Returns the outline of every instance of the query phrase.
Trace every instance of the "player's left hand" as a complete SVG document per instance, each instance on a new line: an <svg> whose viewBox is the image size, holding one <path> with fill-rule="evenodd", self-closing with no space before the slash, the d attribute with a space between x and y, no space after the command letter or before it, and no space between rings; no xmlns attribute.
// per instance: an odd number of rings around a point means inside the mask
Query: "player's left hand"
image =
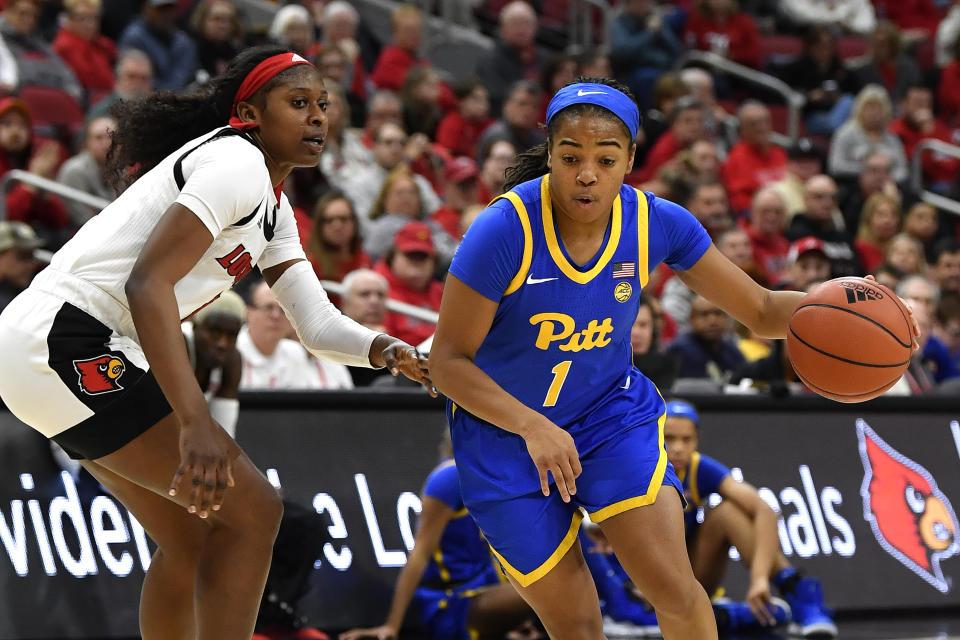
<svg viewBox="0 0 960 640"><path fill-rule="evenodd" d="M422 384L432 397L437 397L438 393L429 376L428 359L414 347L400 340L395 340L385 347L382 352L383 365L395 376L402 374L410 379Z"/></svg>
<svg viewBox="0 0 960 640"><path fill-rule="evenodd" d="M754 615L761 625L768 626L776 626L776 621L769 608L771 605L771 594L769 580L764 577L757 577L752 580L746 596L746 602Z"/></svg>
<svg viewBox="0 0 960 640"><path fill-rule="evenodd" d="M921 331L917 320L914 314L911 304L908 301L901 299L908 311L913 334L913 338L912 351L916 351L920 349L919 339L921 335ZM875 282L876 281L873 275L868 275L864 278Z"/></svg>

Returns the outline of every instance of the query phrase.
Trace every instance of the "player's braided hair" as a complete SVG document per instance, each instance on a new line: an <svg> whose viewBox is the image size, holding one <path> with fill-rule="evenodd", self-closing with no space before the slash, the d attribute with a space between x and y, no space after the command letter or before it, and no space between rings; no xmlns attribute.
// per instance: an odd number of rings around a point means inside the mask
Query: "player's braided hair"
<svg viewBox="0 0 960 640"><path fill-rule="evenodd" d="M180 92L159 91L139 99L118 102L111 106L110 114L118 123L107 158L107 178L118 193L188 141L227 123L230 117L234 98L245 77L264 59L289 51L282 47L268 45L244 50L233 59L224 73L198 88ZM256 102L291 75L299 72L298 67L291 67L273 77L249 101Z"/></svg>
<svg viewBox="0 0 960 640"><path fill-rule="evenodd" d="M508 191L519 184L543 175L549 172L547 165L548 147L555 131L562 119L585 115L594 115L611 119L619 123L626 137L631 138L629 129L618 117L608 110L597 105L580 103L567 107L559 112L548 125L547 130L548 137L547 141L517 155L517 162L506 169L504 189ZM609 86L623 93L636 103L636 99L627 86L615 80L607 78L578 77L567 85L584 82L602 84Z"/></svg>

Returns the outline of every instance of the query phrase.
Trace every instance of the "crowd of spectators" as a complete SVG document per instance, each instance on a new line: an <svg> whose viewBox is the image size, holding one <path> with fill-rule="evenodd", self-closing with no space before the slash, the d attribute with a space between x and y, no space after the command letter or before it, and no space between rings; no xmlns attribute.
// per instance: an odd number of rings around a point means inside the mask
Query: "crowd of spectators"
<svg viewBox="0 0 960 640"><path fill-rule="evenodd" d="M386 298L438 311L446 269L464 232L486 203L503 192L505 170L519 154L544 141L542 122L551 92L579 75L614 75L632 88L642 106L643 124L629 184L683 204L699 219L723 253L765 287L805 290L833 276L872 274L910 301L924 331L921 349L899 392L924 393L960 373L960 218L922 201L910 178L910 162L924 138L960 144L960 0L782 0L676 0L619 0L605 45L573 57L543 37L550 18L540 2L485 0L468 12L493 37L493 48L476 56L473 76L452 78L424 57L425 17L417 7L396 2L389 36L381 41L349 1L303 0L278 4L272 23L260 29L246 21L243 0L4 0L0 20L0 175L17 168L109 201L114 195L103 172L112 128L110 105L161 90L194 89L221 71L242 47L269 41L283 44L316 62L330 92L327 145L318 168L296 170L285 184L308 256L321 279L343 283L345 294L331 297L347 315L418 345L429 341L433 324L385 309ZM800 389L781 344L755 337L661 266L651 276L634 329L634 361L665 390L695 380L705 388ZM246 322L235 340L245 362L240 387L341 388L379 384L377 372L336 370L301 354L267 286L251 281L240 286L247 305ZM0 304L9 300L39 267L34 249L54 251L99 210L17 181L4 194L5 221L0 222ZM781 79L804 96L800 139L784 144L783 107L774 93L698 66L677 69L677 61L690 49L706 50ZM924 188L957 200L960 195L960 159L928 151L920 163ZM278 375L283 366L302 375Z"/></svg>

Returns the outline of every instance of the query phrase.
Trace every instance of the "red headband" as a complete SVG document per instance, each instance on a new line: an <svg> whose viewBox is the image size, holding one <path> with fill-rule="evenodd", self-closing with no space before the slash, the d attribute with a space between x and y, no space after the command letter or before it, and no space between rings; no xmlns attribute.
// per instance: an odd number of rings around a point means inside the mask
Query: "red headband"
<svg viewBox="0 0 960 640"><path fill-rule="evenodd" d="M246 122L239 119L237 112L237 107L239 103L248 99L254 94L268 81L281 72L293 66L303 64L313 64L298 54L287 52L266 58L250 71L241 84L235 96L229 122L230 126L242 131L260 127L258 122Z"/></svg>

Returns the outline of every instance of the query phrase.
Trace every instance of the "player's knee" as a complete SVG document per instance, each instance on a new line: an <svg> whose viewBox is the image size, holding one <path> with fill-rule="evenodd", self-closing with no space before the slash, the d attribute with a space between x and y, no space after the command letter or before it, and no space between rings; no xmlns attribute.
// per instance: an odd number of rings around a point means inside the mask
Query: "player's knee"
<svg viewBox="0 0 960 640"><path fill-rule="evenodd" d="M594 640L602 636L603 631L602 626L602 620L597 616L591 613L584 612L584 615L578 615L568 617L557 625L551 625L551 636L563 640Z"/></svg>
<svg viewBox="0 0 960 640"><path fill-rule="evenodd" d="M703 588L692 574L673 581L669 588L661 591L655 601L650 600L659 615L665 615L679 618L692 619L699 599L704 596Z"/></svg>
<svg viewBox="0 0 960 640"><path fill-rule="evenodd" d="M228 496L224 508L219 513L219 524L233 528L248 536L268 538L272 541L278 531L283 512L282 500L278 491L264 478L258 474L253 474L245 483L237 482L238 486L228 490Z"/></svg>

